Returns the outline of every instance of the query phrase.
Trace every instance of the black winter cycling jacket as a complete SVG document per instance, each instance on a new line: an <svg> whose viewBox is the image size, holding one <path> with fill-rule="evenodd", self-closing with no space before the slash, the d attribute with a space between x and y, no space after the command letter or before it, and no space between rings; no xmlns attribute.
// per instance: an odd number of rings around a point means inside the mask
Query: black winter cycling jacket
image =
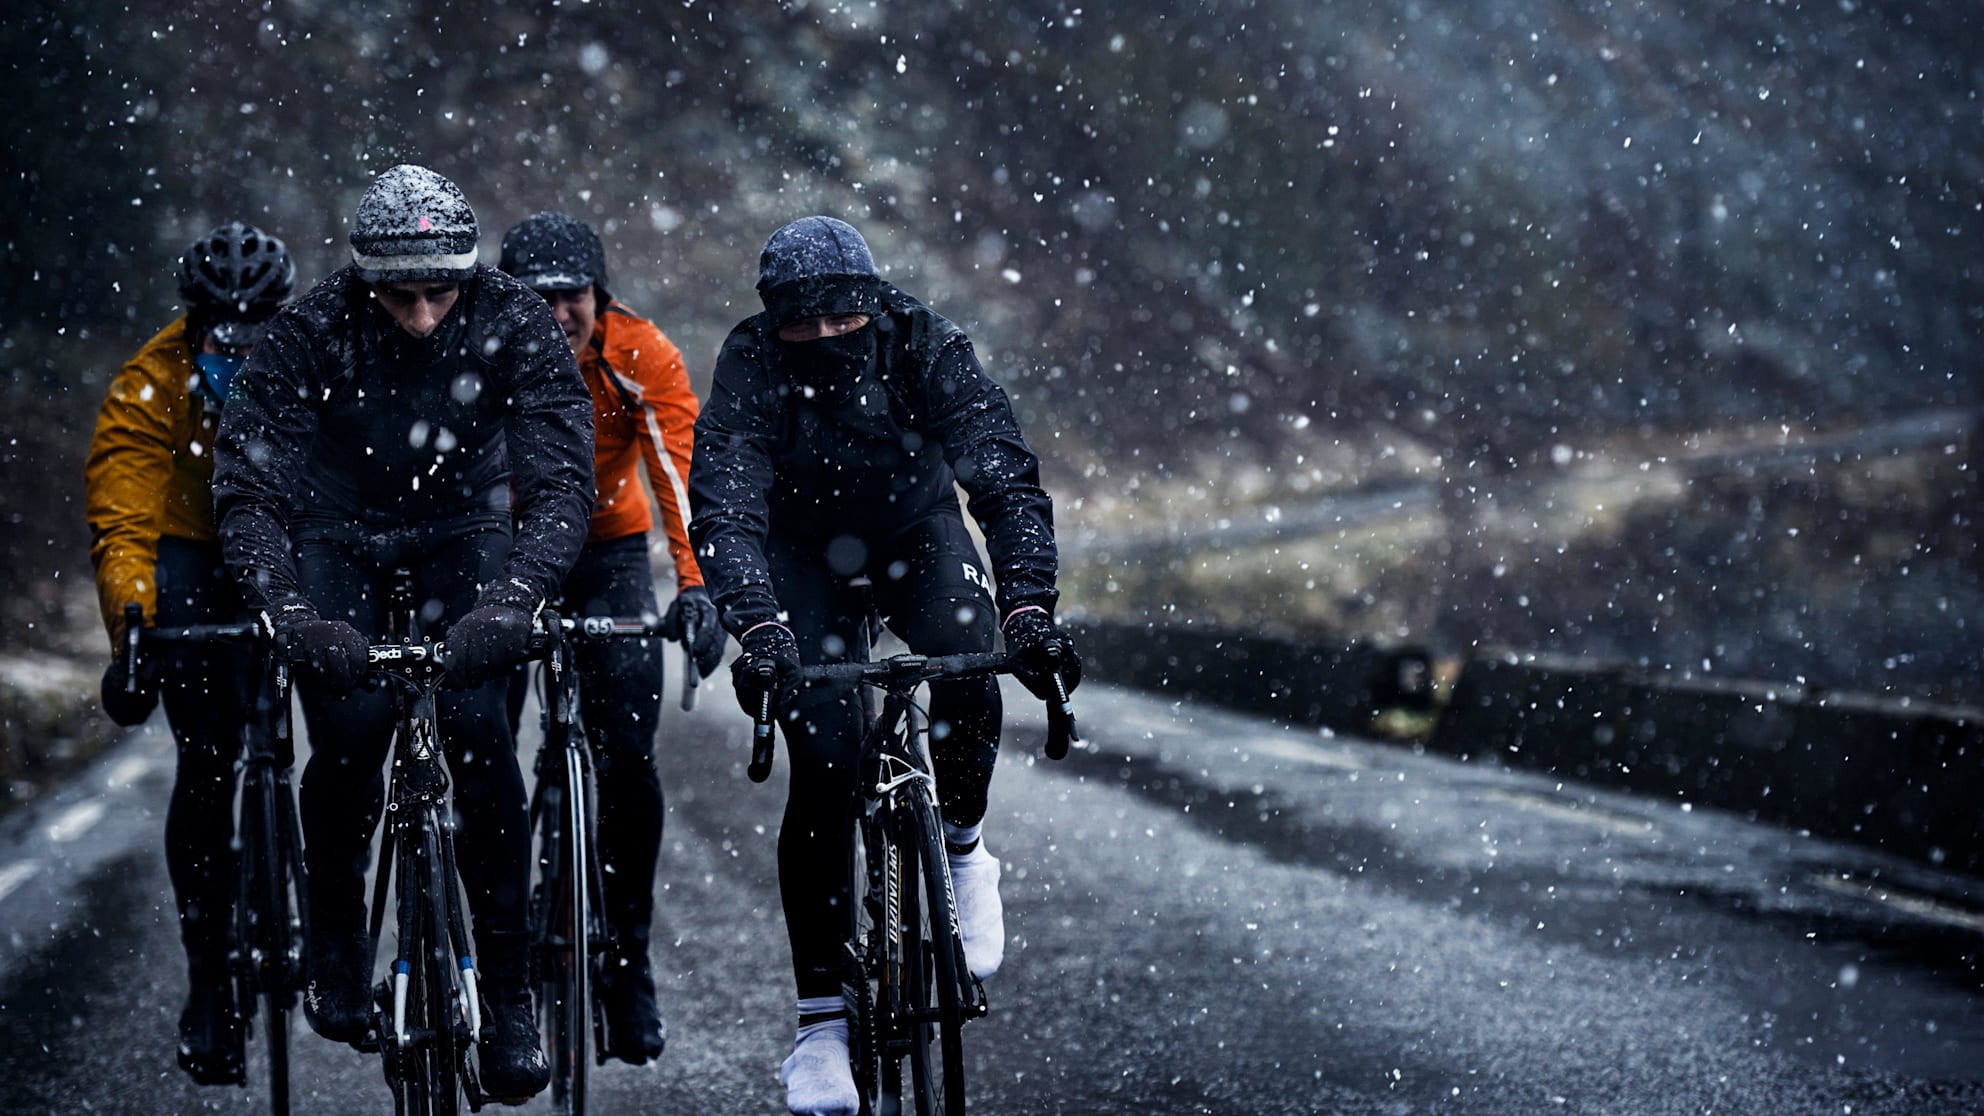
<svg viewBox="0 0 1984 1116"><path fill-rule="evenodd" d="M553 594L584 542L593 503L593 405L569 345L542 297L498 270L479 264L434 335L418 340L397 327L350 265L342 268L278 314L247 360L226 406L215 449L215 504L226 562L256 609L303 602L292 558L293 524L346 524L368 532L478 518L500 523L514 512L516 535L503 578L539 604Z"/></svg>
<svg viewBox="0 0 1984 1116"><path fill-rule="evenodd" d="M768 315L756 315L733 328L720 351L708 399L699 417L689 486L693 515L689 533L701 568L730 631L737 635L779 614L763 548L769 533L821 549L837 535L879 539L921 517L958 502L953 482L966 489L969 509L984 533L997 585L1001 618L1023 605L1055 606L1057 561L1050 499L1040 484L1038 460L1022 436L1005 391L983 371L963 330L897 289L885 287L875 361L848 403L832 407L806 397L782 365Z"/></svg>

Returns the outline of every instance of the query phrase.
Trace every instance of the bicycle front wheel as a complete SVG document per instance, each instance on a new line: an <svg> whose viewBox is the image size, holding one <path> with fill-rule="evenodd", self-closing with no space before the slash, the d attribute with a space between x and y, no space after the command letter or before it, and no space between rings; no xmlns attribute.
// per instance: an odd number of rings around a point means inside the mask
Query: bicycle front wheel
<svg viewBox="0 0 1984 1116"><path fill-rule="evenodd" d="M438 836L439 820L429 813L419 832L400 842L399 859L401 944L392 977L395 1000L404 983L404 1018L408 1039L403 1045L389 1027L383 1038L396 1091L396 1111L415 1116L454 1116L459 1111L461 1086L459 1070L462 1049L456 1017L460 1006L452 970L453 955L446 929L446 900L441 873L442 859Z"/></svg>
<svg viewBox="0 0 1984 1116"><path fill-rule="evenodd" d="M876 1116L884 1109L883 1098L888 1097L892 1106L900 1095L899 1060L892 1081L883 1077L883 1027L880 1007L891 937L887 932L886 911L890 856L878 817L866 813L853 823L850 857L850 913L842 993L848 1017L851 1070L861 1098L860 1116Z"/></svg>
<svg viewBox="0 0 1984 1116"><path fill-rule="evenodd" d="M540 784L538 865L541 875L534 894L534 942L536 951L539 1019L552 1066L551 1099L554 1112L564 1115L583 1113L589 1065L586 1055L590 993L585 876L584 828L579 819L583 803L574 789L584 784L568 759L557 764L557 783Z"/></svg>
<svg viewBox="0 0 1984 1116"><path fill-rule="evenodd" d="M423 1020L430 1037L427 1052L430 1112L437 1116L454 1116L460 1109L462 1041L461 999L457 989L456 967L447 924L448 881L445 877L439 818L430 812L422 839L423 887L426 910L420 968L424 970Z"/></svg>
<svg viewBox="0 0 1984 1116"><path fill-rule="evenodd" d="M588 783L580 755L575 748L566 748L565 822L567 837L565 845L565 928L569 942L565 995L557 1007L558 1015L555 1051L560 1065L559 1075L567 1080L567 1105L558 1111L580 1116L584 1113L591 1061L587 1041L594 1037L593 973L596 960L593 949L594 894L592 889L590 805L587 798Z"/></svg>
<svg viewBox="0 0 1984 1116"><path fill-rule="evenodd" d="M296 995L301 947L301 929L296 892L300 884L297 847L289 841L287 784L265 770L252 779L243 804L253 820L242 835L244 859L253 866L249 886L256 901L249 907L246 940L251 943L251 963L262 1004L264 1025L269 1047L270 1105L273 1116L286 1116L289 1111L289 1023Z"/></svg>
<svg viewBox="0 0 1984 1116"><path fill-rule="evenodd" d="M903 964L903 1023L907 1028L911 1083L916 1116L965 1116L965 1088L961 1035L964 1018L964 963L947 860L935 811L923 786L906 787L905 831L898 834L904 857Z"/></svg>

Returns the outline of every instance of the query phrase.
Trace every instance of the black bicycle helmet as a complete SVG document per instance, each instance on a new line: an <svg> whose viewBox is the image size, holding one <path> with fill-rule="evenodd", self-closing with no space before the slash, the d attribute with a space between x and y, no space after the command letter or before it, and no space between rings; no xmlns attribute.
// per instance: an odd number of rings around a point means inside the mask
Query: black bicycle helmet
<svg viewBox="0 0 1984 1116"><path fill-rule="evenodd" d="M212 333L221 344L251 344L263 324L292 294L295 283L295 265L283 242L254 226L235 221L215 228L188 247L179 264L179 291L190 318L199 325L198 334Z"/></svg>

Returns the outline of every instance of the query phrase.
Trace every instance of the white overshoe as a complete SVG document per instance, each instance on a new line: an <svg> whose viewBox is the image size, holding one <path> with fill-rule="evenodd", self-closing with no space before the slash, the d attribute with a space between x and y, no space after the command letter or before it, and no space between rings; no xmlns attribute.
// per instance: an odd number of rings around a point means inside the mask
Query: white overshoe
<svg viewBox="0 0 1984 1116"><path fill-rule="evenodd" d="M851 1070L846 1019L840 1019L803 1029L791 1052L781 1065L780 1080L787 1090L788 1110L796 1116L856 1116L859 1100Z"/></svg>
<svg viewBox="0 0 1984 1116"><path fill-rule="evenodd" d="M981 840L970 852L963 855L947 855L959 920L959 926L968 968L973 975L982 979L993 975L1002 964L1004 949L1003 906L998 891L1002 863L990 854Z"/></svg>

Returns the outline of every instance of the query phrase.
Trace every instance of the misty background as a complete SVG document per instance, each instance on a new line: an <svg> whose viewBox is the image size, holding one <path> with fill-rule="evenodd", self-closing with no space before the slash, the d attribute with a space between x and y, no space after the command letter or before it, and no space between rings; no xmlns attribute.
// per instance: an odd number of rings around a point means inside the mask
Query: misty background
<svg viewBox="0 0 1984 1116"><path fill-rule="evenodd" d="M177 312L174 265L188 241L238 217L285 238L307 286L347 260L346 222L373 174L404 161L454 177L474 205L488 262L505 227L539 208L578 213L603 234L613 292L678 342L700 393L724 333L760 307L752 286L763 238L790 218L827 212L861 228L887 277L967 328L1042 457L1064 544L1064 612L1423 645L1448 658L1499 645L1728 675L1964 701L1984 698L1974 481L1984 220L1984 46L1971 5L1929 2L1606 0L889 3L673 4L189 3L159 14L104 0L26 0L0 26L10 99L0 162L9 190L0 294L0 651L100 654L82 514L82 465L97 404L120 363Z"/></svg>

